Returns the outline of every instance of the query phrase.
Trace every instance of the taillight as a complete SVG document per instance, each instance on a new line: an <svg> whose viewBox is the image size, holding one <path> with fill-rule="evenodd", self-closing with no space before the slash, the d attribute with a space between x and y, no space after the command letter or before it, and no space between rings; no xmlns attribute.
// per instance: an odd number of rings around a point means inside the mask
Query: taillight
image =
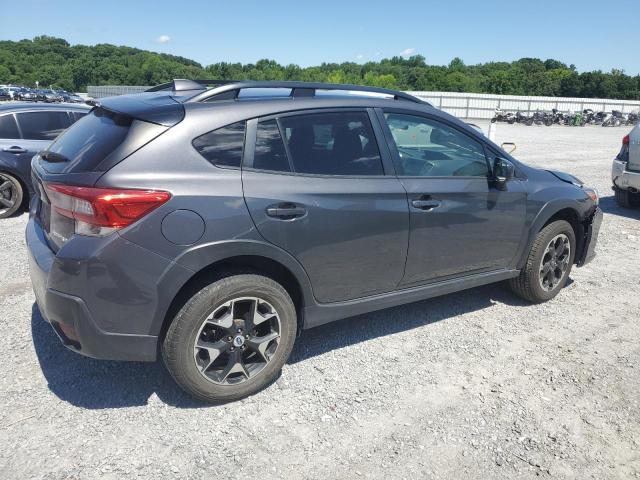
<svg viewBox="0 0 640 480"><path fill-rule="evenodd" d="M625 145L629 145L630 141L630 137L629 135L625 135L627 136L623 137L622 144Z"/></svg>
<svg viewBox="0 0 640 480"><path fill-rule="evenodd" d="M51 183L45 183L44 187L51 204L51 210L74 221L74 233L82 235L97 236L104 236L134 223L169 200L172 196L167 192L163 191L96 188L73 186Z"/></svg>

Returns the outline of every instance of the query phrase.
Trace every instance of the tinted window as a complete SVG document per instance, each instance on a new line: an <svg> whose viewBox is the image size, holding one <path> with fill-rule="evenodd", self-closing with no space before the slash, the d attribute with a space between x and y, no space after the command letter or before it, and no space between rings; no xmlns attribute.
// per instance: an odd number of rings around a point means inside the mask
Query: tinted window
<svg viewBox="0 0 640 480"><path fill-rule="evenodd" d="M393 113L387 113L385 116L399 152L400 160L397 170L399 175L447 177L454 176L486 176L489 172L482 144L469 136L455 129L437 121L420 117Z"/></svg>
<svg viewBox="0 0 640 480"><path fill-rule="evenodd" d="M335 113L299 115L282 118L281 123L295 172L311 174L342 175L383 175L383 169L378 149L367 113L361 112Z"/></svg>
<svg viewBox="0 0 640 480"><path fill-rule="evenodd" d="M82 112L75 111L71 112L68 112L71 114L72 122L75 122L87 115L87 112Z"/></svg>
<svg viewBox="0 0 640 480"><path fill-rule="evenodd" d="M37 140L54 140L64 130L70 125L70 121L66 112L62 111L48 111L44 112L28 112L16 114L17 119L24 139Z"/></svg>
<svg viewBox="0 0 640 480"><path fill-rule="evenodd" d="M270 120L258 123L256 143L254 158L253 167L257 169L288 172L291 171L288 159L286 155L284 144L276 120Z"/></svg>
<svg viewBox="0 0 640 480"><path fill-rule="evenodd" d="M5 139L19 139L20 137L16 122L12 114L0 116L0 138Z"/></svg>
<svg viewBox="0 0 640 480"><path fill-rule="evenodd" d="M47 154L43 158L43 165L46 170L52 173L58 173L64 171L98 171L100 163L120 145L127 136L132 122L131 118L121 115L114 114L102 109L98 108L75 123L50 146L46 151L53 153L51 161L46 161Z"/></svg>
<svg viewBox="0 0 640 480"><path fill-rule="evenodd" d="M240 167L243 151L245 126L245 122L239 122L218 129L196 138L193 142L193 145L199 153L212 163L219 166L223 166Z"/></svg>

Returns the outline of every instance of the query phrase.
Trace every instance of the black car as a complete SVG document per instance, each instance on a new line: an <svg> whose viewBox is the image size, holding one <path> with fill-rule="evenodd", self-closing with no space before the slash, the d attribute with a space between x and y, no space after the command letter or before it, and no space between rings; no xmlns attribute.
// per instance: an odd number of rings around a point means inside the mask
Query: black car
<svg viewBox="0 0 640 480"><path fill-rule="evenodd" d="M71 104L39 105L20 103L0 104L0 219L10 216L18 210L22 205L26 205L33 192L30 173L31 167L31 158L38 152L44 149L65 129L89 112L90 108L83 105Z"/></svg>
<svg viewBox="0 0 640 480"><path fill-rule="evenodd" d="M12 98L10 94L7 89L1 88L0 89L0 101L7 101L12 99Z"/></svg>

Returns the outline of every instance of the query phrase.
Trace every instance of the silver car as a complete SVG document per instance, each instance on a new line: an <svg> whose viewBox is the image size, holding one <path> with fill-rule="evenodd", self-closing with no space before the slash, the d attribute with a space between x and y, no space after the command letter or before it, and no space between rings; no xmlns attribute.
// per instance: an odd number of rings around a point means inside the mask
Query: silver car
<svg viewBox="0 0 640 480"><path fill-rule="evenodd" d="M616 200L619 205L625 208L640 207L640 124L637 124L628 135L623 138L621 150L613 162L612 169L612 180Z"/></svg>

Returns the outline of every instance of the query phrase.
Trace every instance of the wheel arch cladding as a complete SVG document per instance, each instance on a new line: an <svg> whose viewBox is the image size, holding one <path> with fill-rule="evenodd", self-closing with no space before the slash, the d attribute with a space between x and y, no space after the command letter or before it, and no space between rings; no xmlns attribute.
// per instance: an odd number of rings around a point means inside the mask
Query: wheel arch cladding
<svg viewBox="0 0 640 480"><path fill-rule="evenodd" d="M193 295L206 286L222 278L236 274L250 273L262 275L275 281L284 287L291 297L296 308L298 329L302 330L304 308L309 292L305 292L305 288L298 277L286 266L280 262L269 257L258 255L237 255L216 261L204 267L198 271L183 285L174 298L166 312L160 332L160 346L171 323L178 312Z"/></svg>
<svg viewBox="0 0 640 480"><path fill-rule="evenodd" d="M538 214L534 221L530 230L528 245L519 263L521 269L528 256L532 244L539 232L548 225L557 220L563 220L568 222L572 227L576 240L576 252L575 259L579 258L579 254L584 246L584 239L585 229L583 223L584 214L581 214L582 207L578 202L564 201L560 201L547 204Z"/></svg>

